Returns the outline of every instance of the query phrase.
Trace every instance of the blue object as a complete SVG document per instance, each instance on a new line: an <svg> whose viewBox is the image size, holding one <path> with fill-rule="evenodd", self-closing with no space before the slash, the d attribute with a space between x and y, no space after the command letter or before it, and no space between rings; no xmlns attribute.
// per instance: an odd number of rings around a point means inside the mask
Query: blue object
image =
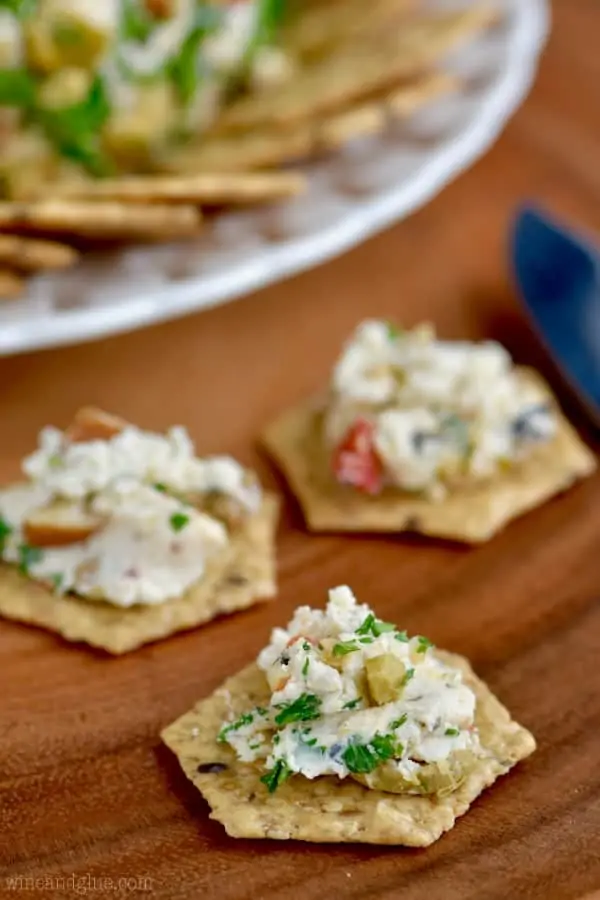
<svg viewBox="0 0 600 900"><path fill-rule="evenodd" d="M588 241L546 216L540 209L524 208L518 215L514 224L511 247L513 271L522 300L544 344L566 380L577 394L596 424L600 426L600 254Z"/></svg>

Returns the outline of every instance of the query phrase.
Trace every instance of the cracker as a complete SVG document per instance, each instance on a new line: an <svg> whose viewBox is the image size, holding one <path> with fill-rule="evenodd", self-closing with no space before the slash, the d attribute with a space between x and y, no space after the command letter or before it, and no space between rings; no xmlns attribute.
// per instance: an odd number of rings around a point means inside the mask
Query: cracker
<svg viewBox="0 0 600 900"><path fill-rule="evenodd" d="M368 3L363 0L338 0L332 3L320 3L294 17L282 32L280 43L291 56L307 56L326 52L350 40L367 35L387 24L397 16L406 14L416 6L415 0L372 0Z"/></svg>
<svg viewBox="0 0 600 900"><path fill-rule="evenodd" d="M407 117L425 105L454 89L458 83L453 76L443 73L434 73L407 82L403 81L361 102L350 106L334 115L324 116L286 129L264 128L245 133L208 137L198 147L189 147L165 161L165 167L182 172L228 172L266 168L338 148L353 139L381 132L387 124L388 119Z"/></svg>
<svg viewBox="0 0 600 900"><path fill-rule="evenodd" d="M430 845L454 825L457 817L465 813L482 791L535 750L535 740L527 730L512 720L508 712L481 680L476 677L467 661L460 656L438 652L443 661L462 670L465 682L477 696L476 719L482 744L489 753L454 792L444 797L397 795L369 789L349 779L341 781L334 777L323 777L310 781L300 776L293 776L271 795L260 781L261 771L253 765L240 762L231 748L217 741L218 732L224 721L268 700L270 692L264 675L254 663L229 680L210 697L202 701L163 731L162 739L176 755L186 775L205 797L212 809L211 817L222 823L230 837L292 839L316 842L352 842L420 846Z"/></svg>
<svg viewBox="0 0 600 900"><path fill-rule="evenodd" d="M193 235L198 232L201 219L199 211L192 206L149 205L143 206L104 201L100 202L57 200L39 200L30 202L0 202L0 231L15 228L40 232L62 233L96 239L127 239L162 240Z"/></svg>
<svg viewBox="0 0 600 900"><path fill-rule="evenodd" d="M557 408L558 433L553 441L536 449L526 461L488 482L452 492L443 500L438 502L390 489L375 497L367 496L348 486L338 485L330 471L327 456L319 434L319 413L313 403L307 403L285 414L265 430L263 442L286 476L304 511L309 528L314 531L387 532L409 531L471 543L485 542L513 519L568 488L578 479L591 474L596 467L596 458ZM519 369L524 379L537 382L550 400L554 399L548 387L537 374L525 369Z"/></svg>
<svg viewBox="0 0 600 900"><path fill-rule="evenodd" d="M0 299L11 299L20 295L24 288L24 282L17 274L11 271L0 269Z"/></svg>
<svg viewBox="0 0 600 900"><path fill-rule="evenodd" d="M70 642L82 641L113 654L121 654L180 631L194 628L218 616L251 606L259 600L273 597L276 591L275 576L274 542L279 503L274 495L266 494L261 510L235 534L226 550L209 561L202 581L183 596L156 606L136 606L125 610L101 601L88 600L69 595L57 596L42 586L19 575L13 567L0 564L0 615L57 632Z"/></svg>
<svg viewBox="0 0 600 900"><path fill-rule="evenodd" d="M303 192L306 186L306 179L302 174L290 172L242 173L204 173L191 175L169 175L133 176L52 188L53 197L75 197L89 199L101 198L131 203L183 203L221 205L276 201L297 196Z"/></svg>
<svg viewBox="0 0 600 900"><path fill-rule="evenodd" d="M357 100L396 82L401 78L415 75L434 63L463 40L491 22L493 18L488 6L476 4L461 12L412 21L399 28L392 29L370 41L360 40L301 70L289 84L242 98L225 110L219 120L219 127L225 129L251 129L266 125L288 125L338 110Z"/></svg>
<svg viewBox="0 0 600 900"><path fill-rule="evenodd" d="M7 265L23 271L54 270L64 269L74 265L79 256L75 249L67 245L53 241L48 241L7 234L0 234L0 265Z"/></svg>

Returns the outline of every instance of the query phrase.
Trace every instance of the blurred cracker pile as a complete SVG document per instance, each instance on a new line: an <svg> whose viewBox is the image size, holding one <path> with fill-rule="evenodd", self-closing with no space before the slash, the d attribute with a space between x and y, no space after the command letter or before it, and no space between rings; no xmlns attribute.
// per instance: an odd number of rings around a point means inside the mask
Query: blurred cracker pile
<svg viewBox="0 0 600 900"><path fill-rule="evenodd" d="M113 242L168 241L196 236L202 228L203 209L285 201L304 192L305 176L284 166L334 151L353 139L382 132L392 120L406 117L457 87L456 78L443 69L444 56L493 23L494 13L487 3L474 2L458 11L440 14L425 10L420 0L305 0L284 27L279 44L291 62L289 79L276 86L259 86L228 103L208 132L154 161L155 172L100 178L66 168L65 175L28 188L27 182L0 205L0 298L18 297L29 274L74 266L87 246Z"/></svg>

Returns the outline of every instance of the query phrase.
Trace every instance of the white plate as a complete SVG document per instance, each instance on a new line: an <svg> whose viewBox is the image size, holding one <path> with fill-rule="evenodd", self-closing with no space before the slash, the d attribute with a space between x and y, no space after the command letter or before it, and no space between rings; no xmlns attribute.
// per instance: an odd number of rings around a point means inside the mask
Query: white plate
<svg viewBox="0 0 600 900"><path fill-rule="evenodd" d="M148 325L220 304L317 264L344 251L423 205L487 149L529 90L548 29L548 10L545 0L495 0L503 16L497 26L449 60L449 66L464 77L462 91L415 115L409 122L396 125L384 135L355 142L333 158L311 162L304 167L310 175L310 190L301 199L278 207L226 213L214 221L196 241L152 248L140 247L90 258L71 272L58 276L42 276L32 280L26 297L2 304L0 312L0 355L79 342ZM447 0L431 0L431 6L447 8Z"/></svg>

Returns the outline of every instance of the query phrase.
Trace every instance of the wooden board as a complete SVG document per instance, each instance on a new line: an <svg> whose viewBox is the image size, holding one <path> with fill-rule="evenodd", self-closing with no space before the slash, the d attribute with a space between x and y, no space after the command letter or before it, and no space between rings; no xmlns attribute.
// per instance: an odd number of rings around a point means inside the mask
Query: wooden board
<svg viewBox="0 0 600 900"><path fill-rule="evenodd" d="M295 503L288 498L279 541L280 597L274 602L117 660L62 643L51 635L0 621L0 897L15 896L10 885L22 885L22 897L141 896L173 900L319 900L324 897L378 900L556 900L589 897L600 884L600 475L516 523L490 543L474 550L415 538L308 536ZM253 446L253 437L270 417L322 384L342 340L362 316L377 314L401 319L408 325L430 316L448 337L492 335L504 340L522 363L544 361L517 308L507 277L504 255L506 229L513 209L522 196L539 196L554 210L600 232L600 204L597 51L600 9L586 0L557 1L555 31L535 93L489 156L421 213L340 260L241 302L163 326L87 346L0 361L0 479L11 478L45 422L65 423L78 405L94 401L150 428L185 422L203 451L228 451L259 467L262 477L274 487L284 487ZM346 581L382 614L468 657L510 710L538 737L539 752L484 795L450 834L425 851L234 841L228 838L157 738L158 730L256 654L274 624L285 621L297 603L323 603L327 587Z"/></svg>

